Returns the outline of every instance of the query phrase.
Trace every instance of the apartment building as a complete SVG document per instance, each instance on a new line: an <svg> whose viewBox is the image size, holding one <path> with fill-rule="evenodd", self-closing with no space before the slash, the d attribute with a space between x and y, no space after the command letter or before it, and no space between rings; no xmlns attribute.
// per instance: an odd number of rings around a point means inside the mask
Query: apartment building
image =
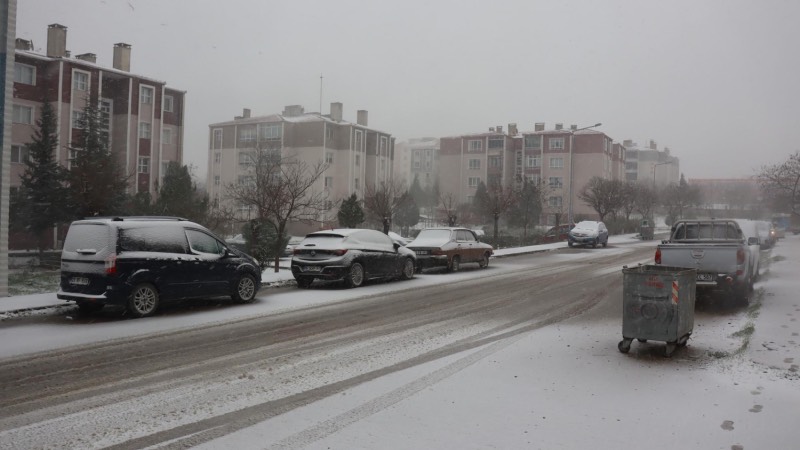
<svg viewBox="0 0 800 450"><path fill-rule="evenodd" d="M431 187L435 183L437 176L439 159L440 141L438 138L426 137L421 138L413 138L403 142L396 143L394 163L394 178L398 180L402 180L410 187L416 177L419 181L420 185L423 189Z"/></svg>
<svg viewBox="0 0 800 450"><path fill-rule="evenodd" d="M630 140L624 140L622 145L626 148L625 171L625 179L629 181L636 181L649 182L656 186L664 186L673 183L678 183L680 178L680 159L671 155L670 149L665 147L663 151L658 149L656 141L650 140L645 148Z"/></svg>
<svg viewBox="0 0 800 450"><path fill-rule="evenodd" d="M515 157L518 144L516 125L510 124L508 132L504 132L503 126L492 127L485 133L470 134L441 138L440 142L438 179L441 193L454 195L458 203L471 202L481 181L487 186L497 183L503 186L513 186L515 178Z"/></svg>
<svg viewBox="0 0 800 450"><path fill-rule="evenodd" d="M226 187L232 184L246 182L252 175L252 163L249 155L253 149L265 142L270 142L273 148L279 148L284 157L295 157L311 165L323 162L329 165L315 188L317 192L324 191L328 198L329 206L327 211L321 214L317 224L310 226L306 224L291 224L289 232L297 234L336 225L337 203L354 193L363 200L366 185L374 185L392 180L395 141L391 134L368 127L368 111L359 109L355 123L343 120L343 103L335 102L330 104L330 114L324 115L317 112L306 113L303 107L298 105L286 106L283 113L252 117L250 109L244 109L243 114L229 121L209 125L209 155L207 183L209 194L213 203L221 207L237 210L241 219L247 219L249 212L246 206L233 204L226 194Z"/></svg>
<svg viewBox="0 0 800 450"><path fill-rule="evenodd" d="M131 46L124 43L115 44L113 51L113 68L98 66L96 53L83 53L72 57L67 48L67 27L58 24L48 26L46 55L35 52L31 41L16 38L14 61L14 75L11 142L11 189L18 188L27 155L26 145L31 141L43 102L50 102L56 114L58 125L58 142L56 158L64 167L69 167L72 156L69 148L77 130L77 122L90 98L98 99L101 112L107 120L110 150L116 155L130 179L129 193L148 192L155 198L168 163L174 161L182 164L183 156L184 112L185 91L167 87L166 82L130 73L131 61Z"/></svg>

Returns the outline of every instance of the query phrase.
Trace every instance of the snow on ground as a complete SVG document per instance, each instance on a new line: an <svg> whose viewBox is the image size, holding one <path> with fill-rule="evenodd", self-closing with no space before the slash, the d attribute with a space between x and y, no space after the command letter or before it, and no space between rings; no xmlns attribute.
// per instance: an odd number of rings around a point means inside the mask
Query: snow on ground
<svg viewBox="0 0 800 450"><path fill-rule="evenodd" d="M797 407L800 403L798 368L800 357L798 279L800 264L800 236L783 240L773 252L774 261L759 283L753 305L747 310L724 311L709 305L700 306L690 346L676 351L670 359L662 357L663 343L634 343L630 354L620 354L615 346L621 335L620 304L609 309L601 307L568 321L387 376L200 446L209 449L235 448L384 449L441 448L477 449L490 448L550 448L679 449L691 448L746 449L779 449L800 448L800 430L797 426Z"/></svg>
<svg viewBox="0 0 800 450"><path fill-rule="evenodd" d="M564 322L502 340L475 349L392 374L202 445L208 449L239 448L381 449L432 448L572 448L659 449L709 448L730 449L800 449L800 430L797 426L797 407L800 403L798 364L800 360L800 297L800 236L788 236L772 252L773 263L766 265L751 308L727 310L699 302L690 346L664 359L662 343L634 343L629 354L620 353L615 346L621 337L621 304L602 304L587 313ZM508 253L546 250L565 245L561 242L554 247L499 250L489 269L451 274L425 273L411 281L372 284L360 289L262 290L256 303L130 320L91 323L66 320L37 326L14 318L0 322L0 340L16 344L0 347L0 357L114 338L249 317L382 292L452 282L477 276L491 276L522 267ZM59 303L53 294L0 300L1 309L7 311L15 304L40 305ZM288 272L264 273L264 282L287 280ZM559 261L579 257L568 253L551 255ZM633 246L656 245L624 237ZM606 250L624 252L624 246Z"/></svg>

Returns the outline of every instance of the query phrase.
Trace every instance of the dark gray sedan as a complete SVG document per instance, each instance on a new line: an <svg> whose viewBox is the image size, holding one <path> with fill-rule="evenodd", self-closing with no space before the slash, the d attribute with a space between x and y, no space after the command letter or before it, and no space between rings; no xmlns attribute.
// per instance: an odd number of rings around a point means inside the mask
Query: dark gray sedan
<svg viewBox="0 0 800 450"><path fill-rule="evenodd" d="M359 287L367 280L376 279L410 279L414 276L416 264L416 256L414 252L393 241L390 237L376 230L364 229L334 229L308 234L303 241L294 248L291 264L292 273L299 287L308 288L315 279L336 281L341 279L348 287Z"/></svg>

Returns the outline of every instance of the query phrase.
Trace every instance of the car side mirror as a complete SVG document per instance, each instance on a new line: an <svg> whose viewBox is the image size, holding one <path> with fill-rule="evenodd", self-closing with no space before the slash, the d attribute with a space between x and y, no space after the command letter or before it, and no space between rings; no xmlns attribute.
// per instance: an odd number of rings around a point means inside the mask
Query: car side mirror
<svg viewBox="0 0 800 450"><path fill-rule="evenodd" d="M397 252L401 246L399 243L395 242L393 242L393 246L396 253Z"/></svg>
<svg viewBox="0 0 800 450"><path fill-rule="evenodd" d="M759 243L758 238L756 237L750 237L748 240L748 245L758 245Z"/></svg>

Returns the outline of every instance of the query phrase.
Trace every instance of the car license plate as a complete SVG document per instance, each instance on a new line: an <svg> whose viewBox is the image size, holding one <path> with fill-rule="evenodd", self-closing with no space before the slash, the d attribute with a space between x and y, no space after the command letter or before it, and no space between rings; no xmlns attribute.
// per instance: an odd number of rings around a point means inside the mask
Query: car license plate
<svg viewBox="0 0 800 450"><path fill-rule="evenodd" d="M73 285L89 285L89 279L85 277L74 277L70 278L69 283Z"/></svg>
<svg viewBox="0 0 800 450"><path fill-rule="evenodd" d="M417 250L416 253L418 255L428 255L429 253L429 251L425 250Z"/></svg>
<svg viewBox="0 0 800 450"><path fill-rule="evenodd" d="M304 268L304 272L321 272L322 268L323 267L317 266L305 266Z"/></svg>
<svg viewBox="0 0 800 450"><path fill-rule="evenodd" d="M713 275L711 274L697 274L696 279L698 281L713 281Z"/></svg>

